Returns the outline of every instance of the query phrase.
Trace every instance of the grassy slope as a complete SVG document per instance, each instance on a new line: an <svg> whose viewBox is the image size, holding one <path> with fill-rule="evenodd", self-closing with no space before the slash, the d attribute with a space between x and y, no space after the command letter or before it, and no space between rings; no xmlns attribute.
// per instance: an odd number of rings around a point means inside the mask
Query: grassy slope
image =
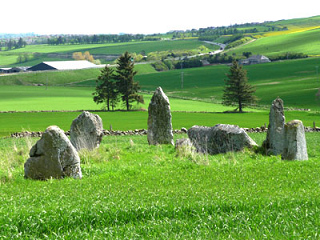
<svg viewBox="0 0 320 240"><path fill-rule="evenodd" d="M192 50L196 51L199 46L204 45L211 50L217 48L213 45L204 43L197 40L176 40L172 41L165 41L137 42L121 43L99 44L71 45L60 45L56 46L46 45L28 45L24 48L12 50L10 51L0 52L0 65L7 65L14 64L17 60L18 55L24 53L33 53L35 52L44 54L53 53L64 53L83 52L88 51L92 54L119 55L126 51L133 53L134 52L138 54L142 51L145 51L147 54L151 52L161 51L178 50ZM41 58L29 61L29 62L17 65L26 65L31 66L43 61L52 61L56 59L43 56ZM55 60L67 60L58 58Z"/></svg>
<svg viewBox="0 0 320 240"><path fill-rule="evenodd" d="M320 32L320 16L315 16L315 17L296 19L284 20L268 23L268 25L273 25L279 27L283 27L285 26L289 29L286 31L279 31L263 33L258 33L259 39L251 43L230 51L230 53L235 53L240 56L244 52L249 51L255 54L261 54L269 56L281 54L289 52L300 53L311 55L320 55L319 45L318 41Z"/></svg>
<svg viewBox="0 0 320 240"><path fill-rule="evenodd" d="M295 60L248 66L244 67L248 72L249 82L257 87L257 95L260 99L259 104L270 106L268 105L278 96L283 98L287 107L310 108L315 110L319 109L319 105L315 98L315 95L319 87L316 74L316 66L319 66L319 58L308 58L310 59ZM184 69L184 88L181 90L181 70L177 70L166 72L159 72L147 74L150 70L150 65L137 65L138 70L141 69L141 74L136 76L136 80L140 82L142 90L151 93L160 85L168 95L192 98L210 99L218 103L221 99L225 76L230 67L223 65L211 66L200 68ZM95 87L95 79L99 74L100 69L91 69L89 70L37 73L21 74L0 77L0 84L20 84L28 82L46 84L47 79L50 84L59 84L84 81L81 85ZM89 96L91 92L84 93L85 88L73 91ZM6 99L6 92L1 98ZM3 91L9 89L2 87ZM57 103L58 106L65 102ZM10 110L7 107L2 110ZM64 92L65 96L69 93ZM11 104L9 101L5 104ZM74 107L70 109L79 109Z"/></svg>
<svg viewBox="0 0 320 240"><path fill-rule="evenodd" d="M56 125L66 131L69 130L72 122L81 112L41 112L39 113L0 113L0 137L9 135L14 132L29 131L44 131L49 125ZM197 112L193 113L187 112L172 112L172 123L174 129L180 129L184 127L188 129L194 125L211 126L218 124L232 124L250 128L262 126L268 124L269 118L268 111L262 112L254 112L242 114L236 113L229 114L217 113L201 113ZM113 130L122 130L145 129L147 128L148 113L144 111L133 111L131 112L102 112L96 113L102 118L105 129L109 129L111 124ZM312 126L315 121L317 126L320 126L319 117L320 117L320 113L305 112L289 111L285 113L287 121L298 119L302 120L305 126ZM173 109L175 105L173 100L172 101ZM202 108L198 104L196 107ZM213 108L215 106L209 106Z"/></svg>
<svg viewBox="0 0 320 240"><path fill-rule="evenodd" d="M304 31L299 31L287 34L284 34L259 38L255 41L249 44L240 47L235 50L231 50L230 53L235 53L240 56L243 52L251 52L254 54L262 54L268 56L283 54L288 52L297 53L302 53L310 55L320 55L319 40L320 28Z"/></svg>
<svg viewBox="0 0 320 240"><path fill-rule="evenodd" d="M282 162L279 157L267 157L247 152L212 156L190 155L180 155L176 153L173 146L149 146L145 137L105 137L99 150L81 154L83 180L66 179L62 180L34 181L23 179L23 163L27 157L28 149L24 140L0 140L0 148L1 156L8 156L16 159L17 164L11 174L7 183L1 185L0 198L0 238L38 239L42 238L57 239L103 238L158 239L284 239L290 238L299 239L317 239L319 230L319 196L320 170L318 145L320 140L318 134L307 134L308 149L310 161ZM260 145L265 135L253 134L252 136Z"/></svg>
<svg viewBox="0 0 320 240"><path fill-rule="evenodd" d="M319 103L315 100L315 95L319 87L316 74L316 66L319 66L319 58L310 58L308 59L287 61L248 66L244 67L248 71L249 83L257 86L257 95L260 99L259 104L268 105L278 96L283 98L286 106L319 109ZM200 68L188 69L184 69L184 88L181 90L180 70L168 72L152 74L137 76L136 79L140 82L142 89L150 91L159 85L169 94L174 92L174 95L201 98L221 99L225 76L230 67L222 65Z"/></svg>

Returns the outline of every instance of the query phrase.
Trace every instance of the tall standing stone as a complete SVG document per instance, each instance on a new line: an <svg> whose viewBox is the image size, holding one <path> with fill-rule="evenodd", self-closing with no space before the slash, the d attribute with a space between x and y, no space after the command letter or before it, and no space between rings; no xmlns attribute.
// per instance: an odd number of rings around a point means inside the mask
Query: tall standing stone
<svg viewBox="0 0 320 240"><path fill-rule="evenodd" d="M85 111L80 115L75 119L74 119L71 125L70 132L70 140L73 145L78 151L82 149L87 149L91 150L95 148L98 148L102 140L103 134L103 126L101 118L98 115Z"/></svg>
<svg viewBox="0 0 320 240"><path fill-rule="evenodd" d="M268 154L277 155L281 154L283 152L284 144L284 126L285 122L284 109L283 100L279 98L278 98L273 101L270 109L269 118L269 122L266 140L264 141L263 145L267 151Z"/></svg>
<svg viewBox="0 0 320 240"><path fill-rule="evenodd" d="M80 159L78 154L76 150L73 146L68 138L60 128L56 126L49 126L43 134L41 138L31 149L29 153L30 157L24 165L25 178L44 180L51 178L55 178L59 179L65 177L82 178L82 175L80 165Z"/></svg>
<svg viewBox="0 0 320 240"><path fill-rule="evenodd" d="M174 145L173 139L172 124L172 119L169 100L167 96L164 93L161 87L158 87L154 93L148 108L148 130L147 137L149 145L164 144L170 144Z"/></svg>
<svg viewBox="0 0 320 240"><path fill-rule="evenodd" d="M285 124L284 139L284 148L282 156L282 159L287 160L308 160L308 156L306 143L304 126L303 125L302 121L298 120L293 120Z"/></svg>

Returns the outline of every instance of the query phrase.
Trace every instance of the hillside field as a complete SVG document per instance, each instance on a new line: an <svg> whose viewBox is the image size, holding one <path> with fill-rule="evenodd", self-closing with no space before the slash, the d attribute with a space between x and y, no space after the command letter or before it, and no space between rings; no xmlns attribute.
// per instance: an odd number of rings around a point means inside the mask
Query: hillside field
<svg viewBox="0 0 320 240"><path fill-rule="evenodd" d="M71 60L73 59L58 58L60 57L54 58L46 56L51 53L60 54L72 54L74 52L83 52L88 51L92 54L113 55L120 55L126 51L139 54L143 51L147 54L151 52L182 50L192 51L196 53L199 52L198 48L203 45L207 47L211 51L217 49L217 46L199 41L195 39L191 40L174 40L152 41L150 42L146 41L122 43L98 44L70 45L49 45L45 44L41 45L28 45L24 48L16 49L8 51L0 51L0 66L16 65L29 66L35 65L43 61L50 61ZM30 58L28 62L17 64L17 59L19 55L26 53L31 54L36 53L40 53L39 58L35 59Z"/></svg>
<svg viewBox="0 0 320 240"><path fill-rule="evenodd" d="M257 87L256 95L260 99L258 103L261 106L269 106L274 99L279 96L284 100L286 107L297 108L303 108L315 110L319 109L319 102L315 96L320 86L320 69L317 76L317 69L320 65L320 58L313 57L305 59L280 61L264 64L253 65L244 67L248 73L249 83ZM150 94L160 85L168 96L192 99L200 99L215 103L221 103L222 91L224 84L225 74L229 71L229 67L225 65L219 65L188 69L183 69L184 75L183 89L181 89L181 69L164 72L156 72L147 64L137 65L137 70L142 72L136 76L135 80L139 82L143 92ZM29 73L4 76L0 76L0 85L23 85L37 83L53 85L61 85L84 86L94 88L95 84L95 80L100 73L100 69L86 69L88 70L45 72ZM84 95L88 96L93 92L90 90ZM72 92L83 91L85 90L80 88Z"/></svg>
<svg viewBox="0 0 320 240"><path fill-rule="evenodd" d="M307 140L309 157L309 161L281 161L280 156L270 157L248 151L211 156L195 154L186 155L175 151L174 147L169 145L149 146L145 136L105 137L100 148L91 152L80 152L83 180L66 179L60 180L36 181L23 179L23 164L28 157L29 148L37 139L0 139L0 153L2 160L0 164L0 239L91 239L95 238L114 239L118 238L147 239L231 239L284 239L288 238L301 239L317 239L319 230L319 176L320 166L318 160L320 156L318 148L320 139L318 133L307 133ZM252 139L261 144L266 134L251 134ZM176 135L175 139L185 137L185 135Z"/></svg>
<svg viewBox="0 0 320 240"><path fill-rule="evenodd" d="M243 67L248 71L249 83L255 86L259 104L244 109L245 113L230 113L235 107L221 106L224 83L229 66L219 65L163 72L156 72L149 63L134 66L138 73L135 78L140 84L145 103L133 105L133 111L125 111L120 103L115 111L107 112L101 111L102 105L94 104L92 95L100 69L25 73L0 76L0 239L318 239L320 230L320 149L320 136L318 132L306 132L308 161L282 161L280 156L267 156L265 150L260 147L266 138L266 132L248 134L260 146L238 152L212 155L177 150L173 145L148 145L147 136L104 136L99 148L91 151L79 151L83 176L82 180L69 178L40 181L24 179L24 164L29 157L30 149L40 138L10 138L10 133L25 131L43 131L50 125L56 125L67 132L73 120L84 110L90 110L102 118L104 129L121 130L147 129L148 114L147 109L154 90L160 85L169 98L172 115L172 129L190 128L194 125L211 126L218 124L233 124L245 128L261 127L268 124L270 104L277 96L284 100L286 122L296 119L302 120L305 126L320 126L320 101L315 97L320 85L320 57L281 61ZM298 51L314 56L319 55L320 16L311 18L287 20L270 23L258 27L260 32L253 34L258 40L231 50L228 54L240 55L245 51L269 55ZM49 59L47 53L69 53L89 50L91 54L121 54L125 51L138 53L182 49L196 51L201 44L213 50L217 48L193 39L186 40L55 46L40 45L9 51L0 51L0 65L15 65L18 54L38 52L44 55L25 64L32 64ZM289 27L287 31L265 32L269 26ZM174 134L174 139L187 138L187 134ZM181 80L182 70L183 74L183 88Z"/></svg>

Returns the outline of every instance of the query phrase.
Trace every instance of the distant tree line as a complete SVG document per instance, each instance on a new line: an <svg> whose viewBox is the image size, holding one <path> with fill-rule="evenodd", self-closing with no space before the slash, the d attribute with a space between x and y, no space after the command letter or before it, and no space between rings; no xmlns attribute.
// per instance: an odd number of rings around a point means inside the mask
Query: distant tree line
<svg viewBox="0 0 320 240"><path fill-rule="evenodd" d="M284 53L279 55L271 56L268 58L272 61L282 60L293 59L308 58L308 55L303 53L291 53L287 52L289 53Z"/></svg>
<svg viewBox="0 0 320 240"><path fill-rule="evenodd" d="M0 42L0 51L3 50L11 50L16 49L23 48L27 45L26 41L22 40L24 39L20 37L18 40L10 39L9 40Z"/></svg>
<svg viewBox="0 0 320 240"><path fill-rule="evenodd" d="M200 28L197 35L201 41L213 41L223 35L232 35L241 36L244 34L252 33L256 33L260 31L266 32L275 31L284 31L289 29L286 27L279 27L266 25L262 23L263 24L257 24L257 27L248 28L243 30L238 28L243 27L249 27L255 24L251 24L233 25L229 27L225 27L211 28L213 27L205 28ZM260 26L264 28L264 30L260 30L259 31L258 26ZM233 41L237 41L235 40L233 39Z"/></svg>
<svg viewBox="0 0 320 240"><path fill-rule="evenodd" d="M144 40L145 35L141 34L126 34L118 35L112 34L104 35L106 34L102 34L98 35L68 35L52 36L48 38L46 43L50 45L74 44L93 44L112 43L123 42L127 42L135 40Z"/></svg>

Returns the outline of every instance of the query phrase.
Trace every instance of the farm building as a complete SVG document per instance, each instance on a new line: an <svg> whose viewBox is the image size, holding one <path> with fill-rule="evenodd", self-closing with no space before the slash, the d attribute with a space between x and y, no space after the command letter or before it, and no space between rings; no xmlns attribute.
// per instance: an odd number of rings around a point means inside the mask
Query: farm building
<svg viewBox="0 0 320 240"><path fill-rule="evenodd" d="M28 67L28 71L37 71L56 70L73 70L91 68L95 68L98 66L86 60L80 60L78 61L53 61L43 62L29 68Z"/></svg>
<svg viewBox="0 0 320 240"><path fill-rule="evenodd" d="M26 70L26 68L24 67L14 67L10 68L0 68L0 73L12 73L25 72Z"/></svg>
<svg viewBox="0 0 320 240"><path fill-rule="evenodd" d="M246 65L257 64L271 62L269 58L265 56L261 55L253 55L246 59L243 59L239 60L239 64Z"/></svg>

